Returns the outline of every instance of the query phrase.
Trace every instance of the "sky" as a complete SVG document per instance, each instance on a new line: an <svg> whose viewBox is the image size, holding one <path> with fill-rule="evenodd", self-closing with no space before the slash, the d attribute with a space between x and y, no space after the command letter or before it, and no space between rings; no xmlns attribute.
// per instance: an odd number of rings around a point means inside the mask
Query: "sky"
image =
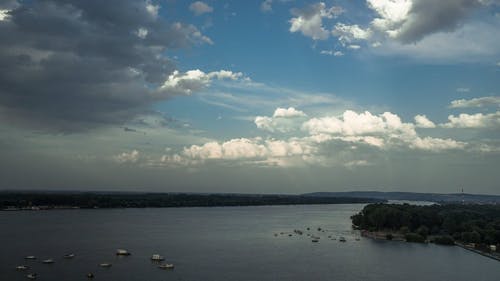
<svg viewBox="0 0 500 281"><path fill-rule="evenodd" d="M456 192L500 194L500 0L343 0L322 2L283 0L248 1L110 0L106 1L48 0L29 1L0 0L0 189L186 192L273 193L371 190L451 193Z"/></svg>

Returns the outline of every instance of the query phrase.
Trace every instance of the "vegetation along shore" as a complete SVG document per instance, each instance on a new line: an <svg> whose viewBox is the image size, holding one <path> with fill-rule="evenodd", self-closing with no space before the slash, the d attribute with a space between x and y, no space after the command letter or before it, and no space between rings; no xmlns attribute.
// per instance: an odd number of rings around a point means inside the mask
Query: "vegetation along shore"
<svg viewBox="0 0 500 281"><path fill-rule="evenodd" d="M190 193L125 193L81 192L0 192L0 210L28 210L51 209L74 208L136 208L159 207L205 207L228 206L249 206L274 205L330 204L369 203L384 202L386 200L379 199L363 198L341 197L311 197L299 195L243 194L212 194Z"/></svg>
<svg viewBox="0 0 500 281"><path fill-rule="evenodd" d="M423 243L432 243L444 245L456 245L472 251L495 259L500 260L499 246L500 242L500 205L456 204L421 206L405 204L377 204L366 205L361 212L351 217L354 227L361 230L362 236L378 239L394 240Z"/></svg>

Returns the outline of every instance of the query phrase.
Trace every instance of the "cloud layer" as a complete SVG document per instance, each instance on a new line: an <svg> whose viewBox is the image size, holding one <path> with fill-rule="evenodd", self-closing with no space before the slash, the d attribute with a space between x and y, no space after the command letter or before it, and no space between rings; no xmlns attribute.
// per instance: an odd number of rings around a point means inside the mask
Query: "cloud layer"
<svg viewBox="0 0 500 281"><path fill-rule="evenodd" d="M176 68L173 62L164 55L166 50L183 48L199 44L211 43L210 39L202 34L195 26L178 22L168 22L158 16L160 5L152 1L97 1L47 0L20 2L8 12L9 16L0 22L0 65L0 114L7 120L30 126L66 131L72 131L109 124L120 124L149 109L150 104L157 99L154 89L162 84ZM163 92L163 98L177 93Z"/></svg>
<svg viewBox="0 0 500 281"><path fill-rule="evenodd" d="M386 112L377 115L367 111L358 113L347 109L341 116L330 116L306 118L306 114L294 108L277 108L272 117L264 116L255 117L255 123L257 127L272 133L290 133L277 139L276 136L248 138L237 138L226 141L212 141L199 145L188 146L178 153L167 154L162 157L161 162L165 165L189 166L202 164L208 161L228 162L261 166L341 165L352 169L357 166L370 166L370 160L358 158L363 155L362 151L374 153L385 151L397 151L412 150L432 152L436 153L449 150L465 150L470 148L468 143L448 138L439 138L428 136L421 136L416 132L416 127L435 128L435 124L423 115L416 115L416 124L403 122L399 116L390 112Z"/></svg>

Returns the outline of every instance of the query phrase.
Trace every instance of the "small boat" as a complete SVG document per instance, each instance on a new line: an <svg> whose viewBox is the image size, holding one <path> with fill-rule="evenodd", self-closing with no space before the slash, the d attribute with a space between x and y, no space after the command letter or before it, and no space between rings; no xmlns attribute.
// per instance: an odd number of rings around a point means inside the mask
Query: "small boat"
<svg viewBox="0 0 500 281"><path fill-rule="evenodd" d="M29 269L29 267L25 265L20 265L16 267L16 270L20 271L24 271L28 269Z"/></svg>
<svg viewBox="0 0 500 281"><path fill-rule="evenodd" d="M53 264L54 262L54 260L52 259L46 259L42 261L42 263L47 264Z"/></svg>
<svg viewBox="0 0 500 281"><path fill-rule="evenodd" d="M164 259L164 257L158 254L154 254L151 256L151 260L154 261L163 261Z"/></svg>
<svg viewBox="0 0 500 281"><path fill-rule="evenodd" d="M162 264L158 266L158 268L163 269L173 269L174 267L174 265L172 264Z"/></svg>
<svg viewBox="0 0 500 281"><path fill-rule="evenodd" d="M125 256L131 255L131 253L124 249L117 249L116 254L116 255Z"/></svg>
<svg viewBox="0 0 500 281"><path fill-rule="evenodd" d="M340 237L339 240L341 242L346 242L346 241L345 237Z"/></svg>
<svg viewBox="0 0 500 281"><path fill-rule="evenodd" d="M355 238L356 241L360 241L360 238L358 237Z"/></svg>
<svg viewBox="0 0 500 281"><path fill-rule="evenodd" d="M25 276L29 279L36 279L37 278L37 274L35 273L31 273Z"/></svg>
<svg viewBox="0 0 500 281"><path fill-rule="evenodd" d="M65 259L71 259L75 257L75 254L71 253L69 254L67 254L63 256Z"/></svg>
<svg viewBox="0 0 500 281"><path fill-rule="evenodd" d="M99 266L106 268L109 268L113 265L110 263L100 263Z"/></svg>
<svg viewBox="0 0 500 281"><path fill-rule="evenodd" d="M94 278L94 274L93 273L89 273L85 276L88 276L86 277L90 279Z"/></svg>
<svg viewBox="0 0 500 281"><path fill-rule="evenodd" d="M30 256L26 256L24 259L30 260L34 260L37 258L35 256L31 255Z"/></svg>
<svg viewBox="0 0 500 281"><path fill-rule="evenodd" d="M312 239L311 241L315 243L319 242L319 239Z"/></svg>

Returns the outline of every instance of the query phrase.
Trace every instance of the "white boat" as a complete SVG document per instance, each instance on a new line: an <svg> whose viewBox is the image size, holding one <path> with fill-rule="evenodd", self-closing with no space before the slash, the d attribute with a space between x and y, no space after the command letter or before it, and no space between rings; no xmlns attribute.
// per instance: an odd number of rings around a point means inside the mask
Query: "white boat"
<svg viewBox="0 0 500 281"><path fill-rule="evenodd" d="M163 261L164 259L164 257L158 254L153 254L151 258L152 261Z"/></svg>
<svg viewBox="0 0 500 281"><path fill-rule="evenodd" d="M67 259L71 259L75 257L75 254L71 253L69 254L64 255L64 258Z"/></svg>
<svg viewBox="0 0 500 281"><path fill-rule="evenodd" d="M116 254L116 255L127 256L131 254L131 253L124 249L117 249Z"/></svg>
<svg viewBox="0 0 500 281"><path fill-rule="evenodd" d="M36 279L37 278L37 274L36 273L32 273L25 276L29 279Z"/></svg>
<svg viewBox="0 0 500 281"><path fill-rule="evenodd" d="M42 263L47 264L53 264L54 262L54 260L52 259L46 259L42 261Z"/></svg>
<svg viewBox="0 0 500 281"><path fill-rule="evenodd" d="M158 266L158 268L163 269L173 269L174 267L174 265L172 264L162 264Z"/></svg>
<svg viewBox="0 0 500 281"><path fill-rule="evenodd" d="M31 256L26 256L25 259L30 260L34 260L37 258L35 256L29 255Z"/></svg>
<svg viewBox="0 0 500 281"><path fill-rule="evenodd" d="M16 267L16 270L20 271L24 271L28 269L29 269L29 267L25 265L20 265Z"/></svg>
<svg viewBox="0 0 500 281"><path fill-rule="evenodd" d="M110 263L102 263L98 265L105 268L108 268L112 266L112 264Z"/></svg>

